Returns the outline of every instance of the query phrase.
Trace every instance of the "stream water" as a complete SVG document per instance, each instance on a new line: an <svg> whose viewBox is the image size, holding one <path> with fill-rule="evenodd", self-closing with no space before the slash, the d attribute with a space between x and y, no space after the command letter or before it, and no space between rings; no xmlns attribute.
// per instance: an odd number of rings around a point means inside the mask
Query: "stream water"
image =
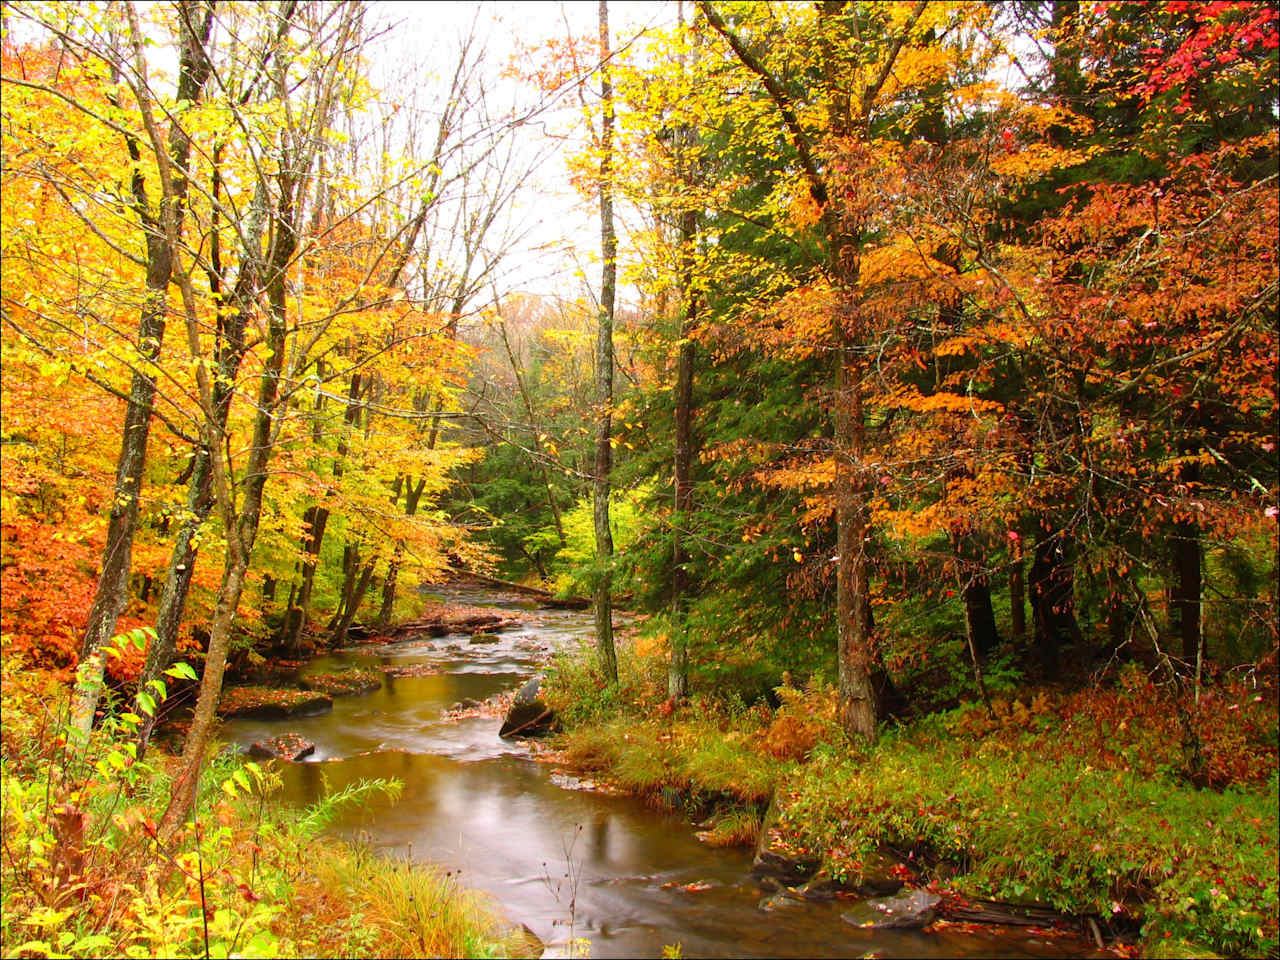
<svg viewBox="0 0 1280 960"><path fill-rule="evenodd" d="M520 609L525 624L502 634L498 643L474 646L466 635L411 639L383 646L350 648L310 662L303 674L354 666L429 664L442 672L424 676L389 678L381 690L361 696L335 698L331 713L279 721L231 720L223 725L223 739L246 746L265 737L294 731L317 745L307 761L283 765L284 800L304 805L359 778L394 777L405 785L395 804L380 798L344 813L335 828L342 836L364 839L388 855L435 863L458 874L463 885L488 892L511 921L525 924L549 946L545 956L565 956L570 938L588 938L591 957L659 956L664 945L679 943L687 957L970 957L1078 957L1086 944L1034 936L1022 930L861 932L840 920L847 903L805 903L764 913L757 905L764 894L750 874L750 851L710 848L698 842L686 817L655 811L636 799L575 789L576 781L533 759L526 745L500 740L494 717L446 720L441 715L464 698L480 700L512 687L536 671L546 651L591 635L590 613L529 608L517 600L470 588L436 588L450 601ZM690 884L709 885L697 893L679 889Z"/></svg>

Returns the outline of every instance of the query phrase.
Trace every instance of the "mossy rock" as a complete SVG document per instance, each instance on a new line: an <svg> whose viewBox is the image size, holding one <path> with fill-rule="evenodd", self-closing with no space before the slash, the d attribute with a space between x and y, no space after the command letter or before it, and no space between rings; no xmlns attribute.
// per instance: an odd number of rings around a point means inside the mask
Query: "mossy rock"
<svg viewBox="0 0 1280 960"><path fill-rule="evenodd" d="M272 720L300 716L318 715L332 710L332 700L325 695L293 688L276 688L257 686L237 686L224 689L217 711L221 718L243 718Z"/></svg>
<svg viewBox="0 0 1280 960"><path fill-rule="evenodd" d="M314 752L315 744L294 733L258 740L248 750L249 757L292 761L301 760Z"/></svg>
<svg viewBox="0 0 1280 960"><path fill-rule="evenodd" d="M305 689L321 693L330 697L367 693L381 688L383 684L382 674L378 671L353 668L346 670L311 674L300 681L300 685Z"/></svg>

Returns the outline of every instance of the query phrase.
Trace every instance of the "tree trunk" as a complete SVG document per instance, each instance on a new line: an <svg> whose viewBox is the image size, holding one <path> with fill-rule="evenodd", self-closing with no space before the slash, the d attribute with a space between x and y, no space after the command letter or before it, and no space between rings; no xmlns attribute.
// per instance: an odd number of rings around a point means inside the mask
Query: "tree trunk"
<svg viewBox="0 0 1280 960"><path fill-rule="evenodd" d="M865 550L869 534L866 506L859 475L864 449L864 434L860 376L852 368L853 362L847 342L843 342L838 352L835 412L837 441L835 491L837 510L837 541L838 695L841 726L850 738L873 744L877 736L876 696L872 679L873 660L869 582L869 559Z"/></svg>
<svg viewBox="0 0 1280 960"><path fill-rule="evenodd" d="M190 463L186 512L172 551L157 614L156 632L139 680L140 689L159 679L174 659L178 633L198 556L199 532L213 507L212 468L208 446L197 443ZM214 425L219 434L225 429L233 395L232 388L248 346L245 335L249 317L254 311L253 292L258 280L252 259L242 263L239 276L229 299L235 308L224 310L222 265L217 230L211 231L208 278L215 305L218 341L217 352L218 375L212 386ZM266 217L265 203L254 201L244 232L248 244L260 244ZM215 201L219 200L221 181L221 146L214 146L211 194ZM139 756L143 755L158 716L146 717L138 733Z"/></svg>
<svg viewBox="0 0 1280 960"><path fill-rule="evenodd" d="M282 646L295 651L301 642L302 633L305 628L323 539L330 512L327 507L314 505L306 509L303 518L304 530L301 544L304 556L301 565L299 588L287 611L281 634Z"/></svg>
<svg viewBox="0 0 1280 960"><path fill-rule="evenodd" d="M967 633L971 639L978 657L985 660L1000 642L993 609L989 584L985 576L976 576L963 591Z"/></svg>
<svg viewBox="0 0 1280 960"><path fill-rule="evenodd" d="M1010 552L1012 557L1009 568L1009 587L1011 614L1011 634L1015 643L1020 643L1025 639L1027 631L1024 571L1025 565L1020 538L1011 544Z"/></svg>
<svg viewBox="0 0 1280 960"><path fill-rule="evenodd" d="M275 241L268 283L269 310L267 344L268 350L255 403L254 433L245 469L241 510L227 536L227 556L216 602L200 689L171 796L159 828L160 841L167 843L185 819L196 795L202 761L220 695L231 638L231 628L241 595L259 524L273 441L273 432L286 339L285 273L297 246L291 190L286 177L282 177Z"/></svg>
<svg viewBox="0 0 1280 960"><path fill-rule="evenodd" d="M375 566L375 561L370 561L362 565L349 590L345 590L340 615L330 631L329 643L331 647L339 646L345 641L347 634L371 582ZM351 569L355 570L359 563L357 555Z"/></svg>
<svg viewBox="0 0 1280 960"><path fill-rule="evenodd" d="M1194 520L1175 523L1171 540L1173 575L1170 610L1176 631L1181 641L1181 659L1190 667L1196 667L1201 658L1202 633L1201 628L1202 558L1200 527ZM1196 483L1199 478L1199 468L1193 464L1183 465L1181 476L1183 483Z"/></svg>
<svg viewBox="0 0 1280 960"><path fill-rule="evenodd" d="M1060 674L1060 653L1062 646L1080 641L1081 635L1074 613L1074 565L1069 534L1048 528L1043 523L1037 535L1033 560L1030 572L1030 582L1036 650L1046 680L1056 680Z"/></svg>
<svg viewBox="0 0 1280 960"><path fill-rule="evenodd" d="M694 360L694 345L690 337L697 318L697 298L693 283L693 246L696 237L697 213L691 210L681 214L681 281L684 309L679 329L679 349L676 372L674 434L674 494L671 657L668 674L668 695L674 698L684 698L688 692L688 644L686 617L688 604L689 578L686 565L689 561L687 542L692 504L692 395Z"/></svg>
<svg viewBox="0 0 1280 960"><path fill-rule="evenodd" d="M127 599L127 588L152 409L156 392L156 381L143 371L144 366L158 357L165 330L168 288L173 266L173 250L162 224L166 212L152 213L147 189L140 167L135 167L130 181L133 203L143 225L146 255L146 290L138 328L138 364L133 372L126 410L101 570L80 651L81 661L92 659L113 634ZM213 24L213 8L209 7L195 34L184 17L177 92L178 102L195 103L211 70L206 50ZM172 205L175 233L180 234L188 181L186 173L191 141L179 117L169 127L167 148L175 176L172 194L161 201ZM72 724L86 735L91 726L101 688L103 659L98 655L89 669L88 681L79 687ZM130 135L126 142L131 159L138 163L142 157L138 142Z"/></svg>
<svg viewBox="0 0 1280 960"><path fill-rule="evenodd" d="M604 109L601 144L602 149L599 182L603 266L596 359L597 409L597 431L593 488L593 513L598 571L593 605L599 664L607 682L617 682L617 660L612 627L612 575L613 549L609 513L611 454L611 418L613 399L613 349L612 334L616 288L617 243L613 219L612 153L613 122L613 95L608 62L610 56L607 0L600 0L598 7L602 94Z"/></svg>

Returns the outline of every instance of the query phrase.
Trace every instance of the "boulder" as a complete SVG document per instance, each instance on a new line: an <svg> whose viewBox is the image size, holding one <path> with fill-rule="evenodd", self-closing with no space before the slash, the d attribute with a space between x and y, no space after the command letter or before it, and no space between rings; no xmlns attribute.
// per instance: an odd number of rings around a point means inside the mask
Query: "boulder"
<svg viewBox="0 0 1280 960"><path fill-rule="evenodd" d="M312 674L302 679L299 685L305 690L321 693L329 697L370 693L383 687L383 676L375 670L366 670L351 668L345 670Z"/></svg>
<svg viewBox="0 0 1280 960"><path fill-rule="evenodd" d="M229 687L224 690L217 709L218 715L225 719L236 717L266 720L276 720L299 716L313 716L327 712L332 709L332 699L326 695L295 689L282 689L262 687Z"/></svg>
<svg viewBox="0 0 1280 960"><path fill-rule="evenodd" d="M314 752L315 744L296 734L287 734L279 736L272 737L253 743L248 752L249 756L262 759L279 759L287 761L298 761Z"/></svg>
<svg viewBox="0 0 1280 960"><path fill-rule="evenodd" d="M942 901L940 897L925 890L913 889L898 896L868 900L856 905L850 910L842 914L842 919L856 928L873 930L922 928L934 920L936 906Z"/></svg>
<svg viewBox="0 0 1280 960"><path fill-rule="evenodd" d="M499 732L500 737L508 738L537 736L550 732L554 721L554 713L538 696L540 689L540 678L534 677L525 683L517 693L507 713Z"/></svg>

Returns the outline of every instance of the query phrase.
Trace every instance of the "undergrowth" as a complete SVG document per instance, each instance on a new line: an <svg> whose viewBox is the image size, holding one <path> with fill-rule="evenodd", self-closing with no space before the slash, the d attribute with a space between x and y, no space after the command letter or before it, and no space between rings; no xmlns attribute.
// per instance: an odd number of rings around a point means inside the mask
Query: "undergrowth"
<svg viewBox="0 0 1280 960"><path fill-rule="evenodd" d="M822 852L826 869L839 880L856 883L875 850L896 850L922 881L948 880L959 893L1012 902L1038 902L1071 914L1095 916L1114 929L1141 929L1144 952L1212 951L1228 955L1277 955L1277 707L1273 690L1232 680L1204 688L1197 702L1129 667L1112 686L1095 685L1075 692L1022 688L1022 699L994 697L990 707L971 703L886 729L874 749L848 743L835 723L835 692L816 678L800 689L785 685L776 690L778 709L697 695L677 706L666 700L661 649L641 658L624 648L619 685L603 685L589 651L557 661L548 678L548 694L566 726L561 742L568 763L602 773L633 792L667 801L701 799L716 812L700 836L709 842L752 842L759 833L758 812L776 790L782 803L781 842L797 850ZM1201 762L1193 779L1187 774L1187 731L1194 732Z"/></svg>
<svg viewBox="0 0 1280 960"><path fill-rule="evenodd" d="M156 826L170 797L169 759L154 747L142 761L133 743L141 715L157 708L165 693L163 684L127 706L112 706L85 741L67 723L70 701L64 685L5 657L1 676L5 720L0 768L2 827L0 954L31 957L488 956L529 948L503 942L489 905L434 869L388 861L325 836L323 830L343 806L364 803L373 793L397 793L398 783L381 781L358 782L300 811L274 803L269 796L279 781L271 771L227 751L208 758L191 821L167 844L159 842Z"/></svg>

